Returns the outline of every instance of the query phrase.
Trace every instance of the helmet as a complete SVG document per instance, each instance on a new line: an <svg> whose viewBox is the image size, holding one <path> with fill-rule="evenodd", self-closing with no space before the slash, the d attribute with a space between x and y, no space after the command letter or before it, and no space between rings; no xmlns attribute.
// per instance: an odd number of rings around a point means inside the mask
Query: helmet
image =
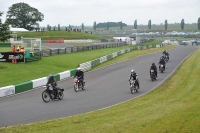
<svg viewBox="0 0 200 133"><path fill-rule="evenodd" d="M50 80L53 76L53 74L50 74L48 77Z"/></svg>
<svg viewBox="0 0 200 133"><path fill-rule="evenodd" d="M78 71L82 69L80 67L76 69L78 70Z"/></svg>
<svg viewBox="0 0 200 133"><path fill-rule="evenodd" d="M131 73L135 73L135 70L133 69L132 68Z"/></svg>
<svg viewBox="0 0 200 133"><path fill-rule="evenodd" d="M154 61L152 64L153 65L155 65Z"/></svg>

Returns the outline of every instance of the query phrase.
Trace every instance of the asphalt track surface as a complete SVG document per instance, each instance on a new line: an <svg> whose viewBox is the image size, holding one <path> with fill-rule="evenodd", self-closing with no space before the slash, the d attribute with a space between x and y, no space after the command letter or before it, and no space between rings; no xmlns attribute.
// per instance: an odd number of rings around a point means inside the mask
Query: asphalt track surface
<svg viewBox="0 0 200 133"><path fill-rule="evenodd" d="M51 49L60 49L68 47L70 47L70 46L64 43L44 43L46 44L42 44L42 46L46 46L50 48Z"/></svg>
<svg viewBox="0 0 200 133"><path fill-rule="evenodd" d="M157 86L167 78L188 55L197 49L195 46L179 46L172 50L168 51L170 55L170 59L166 66L166 71L163 73L158 72L158 77L156 81L152 82L150 79L149 72L150 66L154 61L157 65L159 59L161 55L161 52L141 56L128 60L105 67L89 72L85 73L86 89L82 91L75 92L73 88L73 80L74 79L70 78L58 83L58 86L65 88L64 95L64 99L59 101L51 101L48 103L43 102L41 95L44 90L41 88L16 95L0 99L0 127L10 126L15 125L22 124L26 124L38 121L48 120L70 116L84 113L108 107L128 100L133 99L144 94L148 92ZM130 70L134 68L139 76L140 84L140 89L137 93L131 94L128 79L130 74Z"/></svg>

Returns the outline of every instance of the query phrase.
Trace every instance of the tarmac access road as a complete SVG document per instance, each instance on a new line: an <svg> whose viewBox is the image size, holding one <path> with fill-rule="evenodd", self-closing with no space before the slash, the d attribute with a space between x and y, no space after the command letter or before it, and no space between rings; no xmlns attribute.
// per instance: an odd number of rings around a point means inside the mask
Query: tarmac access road
<svg viewBox="0 0 200 133"><path fill-rule="evenodd" d="M10 126L15 125L32 123L32 122L48 120L60 118L84 113L108 107L143 95L151 90L157 86L165 80L190 53L194 52L198 48L195 46L179 46L176 48L168 51L170 55L169 61L166 65L166 69L164 73L158 72L158 77L156 81L152 82L149 75L149 70L152 63L158 64L159 59L162 53L160 52L141 56L118 63L101 68L96 70L85 73L86 89L75 92L73 88L73 83L74 83L72 78L67 79L58 83L58 87L62 87L65 89L64 94L64 99L59 101L51 101L48 103L43 102L41 95L44 90L40 88L12 96L3 98L0 99L0 127ZM139 77L140 85L140 89L137 93L131 94L128 80L129 78L131 69L135 69Z"/></svg>

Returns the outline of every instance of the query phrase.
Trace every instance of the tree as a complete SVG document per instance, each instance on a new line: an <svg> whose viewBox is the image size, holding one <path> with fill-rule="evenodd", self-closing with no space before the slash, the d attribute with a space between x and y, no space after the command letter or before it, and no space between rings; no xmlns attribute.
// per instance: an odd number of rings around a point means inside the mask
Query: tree
<svg viewBox="0 0 200 133"><path fill-rule="evenodd" d="M60 24L58 24L58 29L60 32Z"/></svg>
<svg viewBox="0 0 200 133"><path fill-rule="evenodd" d="M122 20L120 23L120 30L122 30Z"/></svg>
<svg viewBox="0 0 200 133"><path fill-rule="evenodd" d="M109 30L109 22L107 22L107 30Z"/></svg>
<svg viewBox="0 0 200 133"><path fill-rule="evenodd" d="M28 30L33 30L35 25L39 24L36 22L40 22L44 19L44 15L40 12L39 13L38 9L32 7L25 3L21 2L19 3L14 4L10 7L9 8L7 13L7 17L9 22L13 27L24 28Z"/></svg>
<svg viewBox="0 0 200 133"><path fill-rule="evenodd" d="M109 22L109 28L112 27L120 27L121 22ZM107 28L107 22L103 22L105 23L100 23L96 24L96 28ZM122 22L122 26L127 26L127 24L123 23Z"/></svg>
<svg viewBox="0 0 200 133"><path fill-rule="evenodd" d="M96 20L93 25L94 31L96 31Z"/></svg>
<svg viewBox="0 0 200 133"><path fill-rule="evenodd" d="M48 23L47 28L50 32L51 31L51 27L52 28Z"/></svg>
<svg viewBox="0 0 200 133"><path fill-rule="evenodd" d="M184 20L183 18L181 21L181 30L184 30L184 24L185 26Z"/></svg>
<svg viewBox="0 0 200 133"><path fill-rule="evenodd" d="M151 20L149 20L148 23L148 28L151 29Z"/></svg>
<svg viewBox="0 0 200 133"><path fill-rule="evenodd" d="M11 35L9 35L13 32L10 32L9 24L7 20L6 19L5 23L2 23L2 21L0 18L0 42L4 42L8 40L7 39L11 38ZM0 13L0 17L1 17L3 13L1 11Z"/></svg>
<svg viewBox="0 0 200 133"><path fill-rule="evenodd" d="M84 24L82 22L82 32L84 32Z"/></svg>
<svg viewBox="0 0 200 133"><path fill-rule="evenodd" d="M200 16L198 19L198 24L197 22L198 26L198 30L200 30Z"/></svg>
<svg viewBox="0 0 200 133"><path fill-rule="evenodd" d="M134 29L137 29L137 18L134 23Z"/></svg>
<svg viewBox="0 0 200 133"><path fill-rule="evenodd" d="M165 28L166 32L168 28L168 22L169 21L165 20Z"/></svg>

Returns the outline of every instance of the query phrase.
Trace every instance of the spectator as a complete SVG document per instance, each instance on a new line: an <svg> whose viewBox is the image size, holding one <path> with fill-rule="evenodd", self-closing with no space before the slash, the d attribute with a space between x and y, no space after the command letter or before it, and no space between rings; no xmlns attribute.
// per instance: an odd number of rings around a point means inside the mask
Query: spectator
<svg viewBox="0 0 200 133"><path fill-rule="evenodd" d="M25 53L24 47L22 47L19 52L21 52Z"/></svg>
<svg viewBox="0 0 200 133"><path fill-rule="evenodd" d="M13 44L12 51L12 52L16 52L15 44L14 46Z"/></svg>
<svg viewBox="0 0 200 133"><path fill-rule="evenodd" d="M20 51L21 47L19 44L16 51Z"/></svg>

